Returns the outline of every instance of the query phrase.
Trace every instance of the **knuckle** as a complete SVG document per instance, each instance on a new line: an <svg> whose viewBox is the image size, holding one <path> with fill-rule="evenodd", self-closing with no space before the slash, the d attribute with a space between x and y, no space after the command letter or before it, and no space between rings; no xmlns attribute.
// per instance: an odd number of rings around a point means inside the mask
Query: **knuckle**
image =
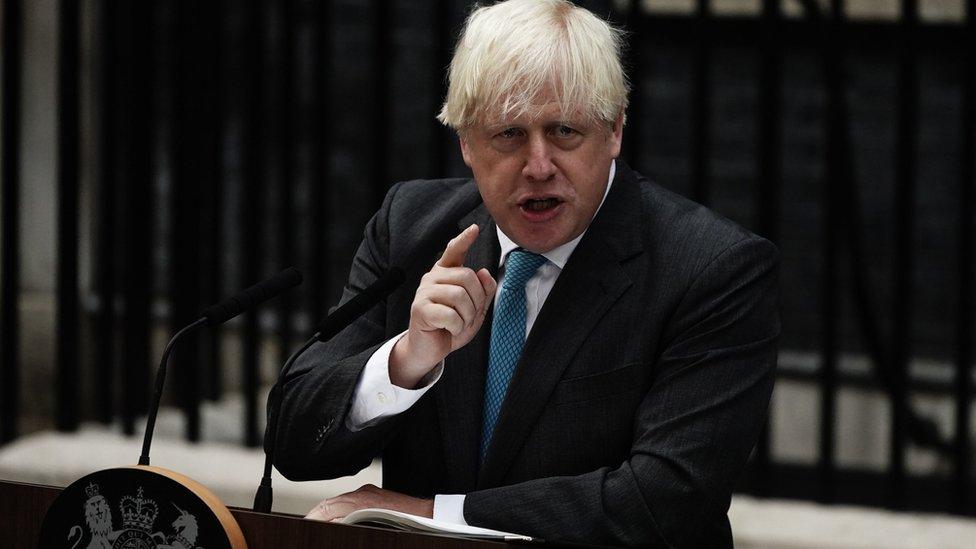
<svg viewBox="0 0 976 549"><path fill-rule="evenodd" d="M449 294L453 301L457 301L461 300L467 296L467 291L463 287L459 286L451 286L449 290Z"/></svg>
<svg viewBox="0 0 976 549"><path fill-rule="evenodd" d="M421 277L421 283L420 288L427 287L436 284L437 277L442 269L440 266L435 266Z"/></svg>

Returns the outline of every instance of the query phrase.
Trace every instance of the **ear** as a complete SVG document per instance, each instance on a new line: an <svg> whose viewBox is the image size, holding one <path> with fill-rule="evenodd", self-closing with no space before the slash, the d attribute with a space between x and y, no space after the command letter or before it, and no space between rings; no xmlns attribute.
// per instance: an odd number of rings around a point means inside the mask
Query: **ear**
<svg viewBox="0 0 976 549"><path fill-rule="evenodd" d="M609 145L612 158L618 158L620 154L622 142L622 134L624 118L624 114L622 111L614 121L608 138L610 142Z"/></svg>
<svg viewBox="0 0 976 549"><path fill-rule="evenodd" d="M470 168L471 166L470 153L469 146L465 137L463 134L459 134L459 141L462 157L465 164Z"/></svg>

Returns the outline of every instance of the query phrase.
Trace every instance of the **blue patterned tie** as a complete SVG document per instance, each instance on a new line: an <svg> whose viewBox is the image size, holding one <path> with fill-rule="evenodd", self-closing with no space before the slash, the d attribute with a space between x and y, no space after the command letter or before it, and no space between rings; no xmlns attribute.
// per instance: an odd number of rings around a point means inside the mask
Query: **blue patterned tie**
<svg viewBox="0 0 976 549"><path fill-rule="evenodd" d="M508 254L502 285L494 311L490 342L489 363L486 382L481 447L481 462L484 463L492 437L494 428L509 385L522 352L526 330L526 303L525 284L546 260L543 256L517 249Z"/></svg>

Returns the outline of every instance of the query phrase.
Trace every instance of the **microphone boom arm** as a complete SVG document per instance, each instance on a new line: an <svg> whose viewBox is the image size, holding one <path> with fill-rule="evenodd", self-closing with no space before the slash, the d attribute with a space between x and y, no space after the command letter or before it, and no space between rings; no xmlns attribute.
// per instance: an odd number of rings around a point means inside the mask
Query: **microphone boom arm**
<svg viewBox="0 0 976 549"><path fill-rule="evenodd" d="M167 344L163 353L159 366L157 370L153 400L148 413L147 422L142 449L142 453L139 459L139 465L150 465L149 456L150 448L157 414L165 382L167 366L176 341L183 335L204 325L207 321L207 317L202 317L193 323L185 327L175 334Z"/></svg>

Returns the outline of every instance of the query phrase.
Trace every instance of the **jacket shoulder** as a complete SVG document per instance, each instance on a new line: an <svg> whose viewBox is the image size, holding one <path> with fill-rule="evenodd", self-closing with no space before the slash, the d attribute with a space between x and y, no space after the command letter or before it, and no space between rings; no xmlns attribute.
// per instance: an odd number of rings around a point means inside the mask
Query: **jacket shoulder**
<svg viewBox="0 0 976 549"><path fill-rule="evenodd" d="M459 233L458 225L463 218L479 207L483 207L481 197L473 180L465 178L413 180L398 183L391 188L379 213L387 227L390 240L390 248L396 253L408 256L419 253L426 257L434 251L442 250L447 241Z"/></svg>
<svg viewBox="0 0 976 549"><path fill-rule="evenodd" d="M411 180L398 183L392 187L388 194L386 202L389 207L390 222L405 221L411 224L453 219L458 220L483 202L473 179L454 178L453 179Z"/></svg>
<svg viewBox="0 0 976 549"><path fill-rule="evenodd" d="M645 237L652 247L682 256L702 267L714 259L732 249L740 247L755 249L775 261L779 257L778 249L771 242L712 210L642 177L639 182L645 219L649 221L645 226Z"/></svg>

